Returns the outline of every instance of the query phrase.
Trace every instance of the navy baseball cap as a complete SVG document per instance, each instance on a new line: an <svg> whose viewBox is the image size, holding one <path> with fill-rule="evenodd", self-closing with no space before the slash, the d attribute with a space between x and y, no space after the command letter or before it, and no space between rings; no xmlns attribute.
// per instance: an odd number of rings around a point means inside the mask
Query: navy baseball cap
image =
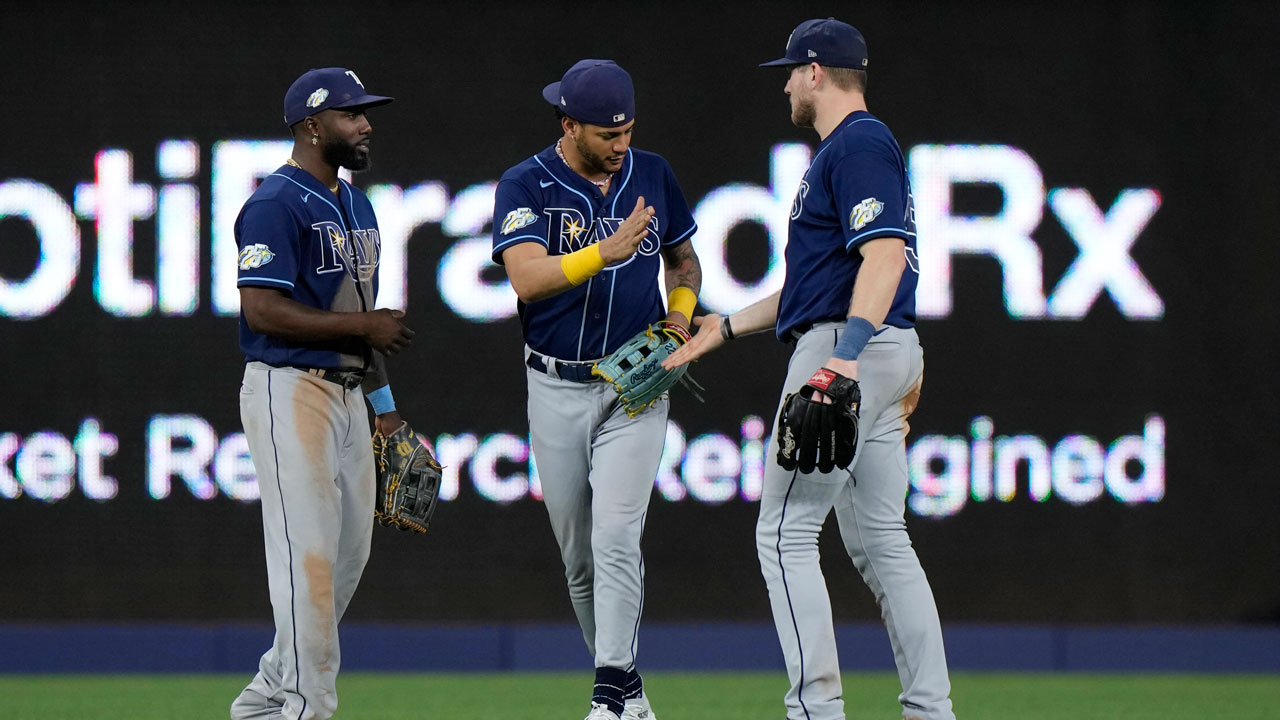
<svg viewBox="0 0 1280 720"><path fill-rule="evenodd" d="M784 57L760 64L760 67L808 64L815 62L824 66L866 70L868 61L866 42L860 32L852 26L833 18L807 20L794 29L788 40Z"/></svg>
<svg viewBox="0 0 1280 720"><path fill-rule="evenodd" d="M566 115L580 122L605 127L615 127L623 125L634 119L634 88L630 75L612 60L584 59L574 64L564 75L561 81L548 84L542 92L544 99L561 110Z"/></svg>
<svg viewBox="0 0 1280 720"><path fill-rule="evenodd" d="M298 122L325 109L378 106L392 102L394 98L368 94L359 78L352 71L337 67L329 67L309 70L294 81L286 93L284 101L284 118L287 126L292 126Z"/></svg>

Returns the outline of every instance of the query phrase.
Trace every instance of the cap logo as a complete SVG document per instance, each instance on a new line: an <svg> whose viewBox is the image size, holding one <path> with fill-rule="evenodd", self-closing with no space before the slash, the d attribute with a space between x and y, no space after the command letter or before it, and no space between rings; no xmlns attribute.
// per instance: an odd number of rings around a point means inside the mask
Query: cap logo
<svg viewBox="0 0 1280 720"><path fill-rule="evenodd" d="M620 122L624 121L626 116L624 112L613 116L613 122Z"/></svg>
<svg viewBox="0 0 1280 720"><path fill-rule="evenodd" d="M866 58L864 58L861 63L863 67L866 67L868 64L868 59Z"/></svg>
<svg viewBox="0 0 1280 720"><path fill-rule="evenodd" d="M357 84L364 88L363 84L358 77L353 71L348 70L344 73L350 76Z"/></svg>
<svg viewBox="0 0 1280 720"><path fill-rule="evenodd" d="M560 99L560 102L562 106L567 106L567 103L563 95L562 95Z"/></svg>
<svg viewBox="0 0 1280 720"><path fill-rule="evenodd" d="M312 93L308 98L306 102L306 107L311 108L319 107L327 98L330 92L325 88L319 88Z"/></svg>
<svg viewBox="0 0 1280 720"><path fill-rule="evenodd" d="M810 49L807 52L807 56L811 58L816 57L818 55L814 50Z"/></svg>

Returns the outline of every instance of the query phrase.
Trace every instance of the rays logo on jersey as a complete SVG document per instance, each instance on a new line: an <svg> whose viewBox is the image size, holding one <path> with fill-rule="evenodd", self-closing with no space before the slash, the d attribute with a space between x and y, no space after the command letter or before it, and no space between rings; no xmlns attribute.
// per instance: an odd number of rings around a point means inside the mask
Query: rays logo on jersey
<svg viewBox="0 0 1280 720"><path fill-rule="evenodd" d="M239 269L246 270L258 268L271 262L275 255L266 244L255 244L247 246L240 251L238 258Z"/></svg>
<svg viewBox="0 0 1280 720"><path fill-rule="evenodd" d="M579 210L572 208L548 208L544 212L548 217L548 247L557 249L559 254L568 254L584 248L616 233L625 218L598 218L589 223ZM656 254L660 247L659 224L656 216L650 219L648 231L639 244L635 255L650 256ZM630 263L630 258L609 267L617 267Z"/></svg>
<svg viewBox="0 0 1280 720"><path fill-rule="evenodd" d="M568 254L584 248L616 233L625 218L615 218L601 217L589 222L579 210L572 208L549 208L543 211L548 217L548 247L558 249L559 254ZM639 244L637 252L642 255L651 255L657 252L660 245L658 217L649 220L649 230Z"/></svg>
<svg viewBox="0 0 1280 720"><path fill-rule="evenodd" d="M860 230L873 221L884 210L884 204L873 197L865 199L851 210L849 220L851 229L855 231Z"/></svg>
<svg viewBox="0 0 1280 720"><path fill-rule="evenodd" d="M380 259L380 236L376 229L361 229L353 230L348 234L343 233L341 226L331 221L323 221L312 225L313 230L318 234L321 245L321 264L314 270L318 275L345 270L355 279L366 282L372 278Z"/></svg>
<svg viewBox="0 0 1280 720"><path fill-rule="evenodd" d="M807 180L803 180L800 185L797 194L794 199L793 206L790 218L793 220L799 218L803 208L803 204L809 191L809 185Z"/></svg>
<svg viewBox="0 0 1280 720"><path fill-rule="evenodd" d="M530 208L520 207L508 213L505 218L501 226L501 233L505 235L527 226L535 222L537 218L532 212Z"/></svg>

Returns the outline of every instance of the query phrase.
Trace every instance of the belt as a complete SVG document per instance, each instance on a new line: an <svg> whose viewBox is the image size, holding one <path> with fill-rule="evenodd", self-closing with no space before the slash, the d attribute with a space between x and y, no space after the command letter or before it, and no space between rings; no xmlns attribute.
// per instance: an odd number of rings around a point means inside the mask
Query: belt
<svg viewBox="0 0 1280 720"><path fill-rule="evenodd" d="M531 368L552 376L550 365L554 363L556 374L561 379L573 382L582 383L601 381L601 377L592 373L594 362L573 362L560 360L543 356L535 352L531 352L526 364Z"/></svg>
<svg viewBox="0 0 1280 720"><path fill-rule="evenodd" d="M797 325L792 328L789 332L792 342L796 341L816 325L833 322L844 322L848 320L845 316L820 319Z"/></svg>
<svg viewBox="0 0 1280 720"><path fill-rule="evenodd" d="M352 389L360 385L364 378L365 373L362 369L320 368L312 368L291 366L317 378L322 379L340 386L348 390Z"/></svg>
<svg viewBox="0 0 1280 720"><path fill-rule="evenodd" d="M790 342L794 343L796 341L816 325L834 322L844 322L848 318L829 318L795 326L789 332L791 338ZM873 336L877 336L889 328L898 326L887 325L883 325L875 331ZM902 330L907 328L898 328Z"/></svg>

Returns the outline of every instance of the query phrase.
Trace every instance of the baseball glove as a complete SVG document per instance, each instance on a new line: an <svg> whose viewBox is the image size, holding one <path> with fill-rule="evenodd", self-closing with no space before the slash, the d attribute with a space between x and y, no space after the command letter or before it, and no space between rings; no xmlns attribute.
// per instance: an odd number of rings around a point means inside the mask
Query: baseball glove
<svg viewBox="0 0 1280 720"><path fill-rule="evenodd" d="M692 338L686 329L675 323L661 321L651 325L630 339L609 356L593 365L592 372L614 386L629 417L634 417L653 404L676 383L686 378L687 364L669 371L661 367L661 362Z"/></svg>
<svg viewBox="0 0 1280 720"><path fill-rule="evenodd" d="M799 392L787 395L783 402L776 428L779 440L778 462L786 471L799 468L800 472L809 473L816 469L823 473L831 472L835 467L848 468L853 460L858 439L859 409L861 395L858 382L824 367L817 370ZM830 404L822 402L822 395L833 400ZM812 400L807 396L816 393Z"/></svg>
<svg viewBox="0 0 1280 720"><path fill-rule="evenodd" d="M423 533L427 531L437 505L442 479L442 468L416 433L405 422L388 436L379 431L374 434L372 441L375 458L377 483L374 515L380 524Z"/></svg>

